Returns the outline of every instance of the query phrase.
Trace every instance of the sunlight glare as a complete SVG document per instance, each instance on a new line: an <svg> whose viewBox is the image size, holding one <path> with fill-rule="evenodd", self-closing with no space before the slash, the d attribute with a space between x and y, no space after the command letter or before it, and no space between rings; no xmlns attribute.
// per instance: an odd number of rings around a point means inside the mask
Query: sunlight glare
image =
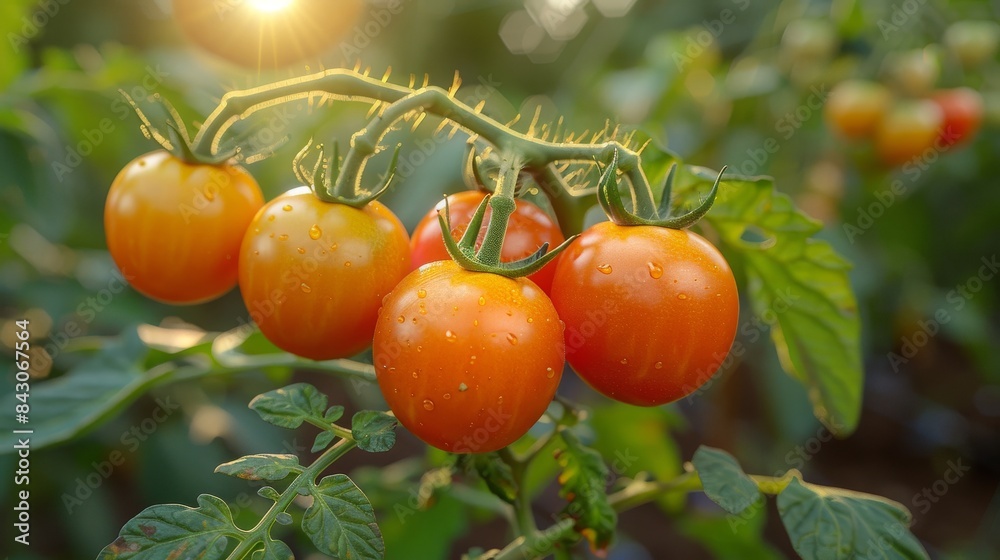
<svg viewBox="0 0 1000 560"><path fill-rule="evenodd" d="M256 9L263 12L276 12L287 8L292 4L294 0L249 0L249 4Z"/></svg>

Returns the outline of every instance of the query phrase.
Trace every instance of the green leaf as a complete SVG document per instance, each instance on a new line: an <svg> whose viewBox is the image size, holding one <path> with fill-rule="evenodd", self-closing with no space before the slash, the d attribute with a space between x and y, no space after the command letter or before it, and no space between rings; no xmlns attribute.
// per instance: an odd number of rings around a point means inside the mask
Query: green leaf
<svg viewBox="0 0 1000 560"><path fill-rule="evenodd" d="M254 552L252 556L253 560L294 560L294 555L288 546L284 542L265 538L264 543L264 548Z"/></svg>
<svg viewBox="0 0 1000 560"><path fill-rule="evenodd" d="M595 551L606 550L614 534L617 518L616 513L608 501L605 485L608 475L608 470L600 454L582 444L570 430L562 430L561 435L564 445L557 451L556 460L563 470L558 479L561 486L560 495L569 502L563 512L576 521L576 530L584 536Z"/></svg>
<svg viewBox="0 0 1000 560"><path fill-rule="evenodd" d="M802 483L794 478L776 499L781 518L795 550L805 560L837 558L918 559L930 558L909 530L911 515L904 506L878 496Z"/></svg>
<svg viewBox="0 0 1000 560"><path fill-rule="evenodd" d="M697 511L686 511L674 518L674 524L681 533L699 542L711 553L713 558L737 558L741 560L779 560L785 557L762 536L768 518L764 502L760 502L762 507L746 510L739 515L715 515Z"/></svg>
<svg viewBox="0 0 1000 560"><path fill-rule="evenodd" d="M343 415L345 410L343 406L335 405L328 408L326 412L323 416L323 418L326 422L333 423L340 419Z"/></svg>
<svg viewBox="0 0 1000 560"><path fill-rule="evenodd" d="M474 471L482 479L493 494L507 502L513 504L516 498L518 490L510 465L503 460L497 452L465 454L458 456L458 461L468 470Z"/></svg>
<svg viewBox="0 0 1000 560"><path fill-rule="evenodd" d="M324 430L318 434L310 451L314 453L326 449L333 440L336 435L332 432Z"/></svg>
<svg viewBox="0 0 1000 560"><path fill-rule="evenodd" d="M701 445L694 455L692 461L702 483L705 494L714 502L731 514L737 515L761 500L763 496L755 482L748 476L744 472L734 457L725 451Z"/></svg>
<svg viewBox="0 0 1000 560"><path fill-rule="evenodd" d="M394 417L380 411L369 411L357 412L352 419L352 434L360 449L370 452L385 452L392 448L396 440L395 428L398 424L398 420Z"/></svg>
<svg viewBox="0 0 1000 560"><path fill-rule="evenodd" d="M806 386L816 417L836 435L845 436L856 428L860 413L863 378L860 354L860 323L855 296L847 276L851 265L826 242L814 238L823 226L797 209L789 197L776 191L770 178L727 175L721 183L718 199L706 218L721 239L721 248L733 264L741 264L747 278L753 311L760 320L750 323L745 312L742 323L760 329L767 325L784 369ZM703 168L687 167L675 187L691 198L707 191L716 177L716 173Z"/></svg>
<svg viewBox="0 0 1000 560"><path fill-rule="evenodd" d="M280 500L280 493L272 487L268 486L265 486L258 489L257 494L261 497L275 501Z"/></svg>
<svg viewBox="0 0 1000 560"><path fill-rule="evenodd" d="M318 484L310 484L310 492L314 499L313 503L306 511L302 520L302 528L319 550L342 560L382 559L385 552L383 540L375 518L374 511L368 499L349 477L341 473L323 478Z"/></svg>
<svg viewBox="0 0 1000 560"><path fill-rule="evenodd" d="M258 454L244 457L219 465L214 472L249 480L257 480L280 481L293 473L300 474L303 470L296 456L288 454Z"/></svg>
<svg viewBox="0 0 1000 560"><path fill-rule="evenodd" d="M310 384L304 383L297 383L255 396L249 404L250 408L259 414L262 419L277 426L292 429L297 428L310 417L316 417L323 418L327 404L327 397Z"/></svg>
<svg viewBox="0 0 1000 560"><path fill-rule="evenodd" d="M193 508L175 504L151 506L125 524L116 540L101 551L97 560L160 560L168 558L197 558L201 560L216 560L224 558L229 538L242 540L245 536L235 527L230 510L224 501L212 495L203 494L198 497L198 508Z"/></svg>

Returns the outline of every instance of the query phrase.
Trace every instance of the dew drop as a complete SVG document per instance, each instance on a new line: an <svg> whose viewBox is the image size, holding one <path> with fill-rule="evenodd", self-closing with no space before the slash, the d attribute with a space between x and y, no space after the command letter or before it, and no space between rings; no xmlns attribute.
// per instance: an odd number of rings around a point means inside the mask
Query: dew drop
<svg viewBox="0 0 1000 560"><path fill-rule="evenodd" d="M688 297L687 295L682 293L683 294L678 294L677 299L681 300L685 300L689 298Z"/></svg>
<svg viewBox="0 0 1000 560"><path fill-rule="evenodd" d="M499 396L497 400L497 406L502 405L503 401L503 396Z"/></svg>
<svg viewBox="0 0 1000 560"><path fill-rule="evenodd" d="M550 367L546 368L546 377L550 379L554 378L555 373L554 369Z"/></svg>
<svg viewBox="0 0 1000 560"><path fill-rule="evenodd" d="M627 358L622 358L620 361L621 364L623 365L627 365L628 363L628 362Z"/></svg>
<svg viewBox="0 0 1000 560"><path fill-rule="evenodd" d="M272 231L269 235L269 238L273 238L275 237L275 233L273 232Z"/></svg>
<svg viewBox="0 0 1000 560"><path fill-rule="evenodd" d="M397 322L400 323L400 324L405 322L405 318L403 315L399 315L397 318Z"/></svg>
<svg viewBox="0 0 1000 560"><path fill-rule="evenodd" d="M300 286L301 291L305 293L310 293L312 289L311 288L310 286L305 283L301 283Z"/></svg>
<svg viewBox="0 0 1000 560"><path fill-rule="evenodd" d="M417 353L422 352L422 345L418 345L416 348Z"/></svg>
<svg viewBox="0 0 1000 560"><path fill-rule="evenodd" d="M603 264L597 266L597 270L602 273L606 275L611 274L612 272L612 266L609 264Z"/></svg>
<svg viewBox="0 0 1000 560"><path fill-rule="evenodd" d="M309 237L314 240L319 239L322 235L322 231L319 226L314 224L309 230Z"/></svg>
<svg viewBox="0 0 1000 560"><path fill-rule="evenodd" d="M657 361L656 363L655 361L654 368L657 369L662 369L663 366L663 362L661 361Z"/></svg>
<svg viewBox="0 0 1000 560"><path fill-rule="evenodd" d="M420 376L419 375L418 371L413 371L412 373L412 377L415 379L416 379Z"/></svg>
<svg viewBox="0 0 1000 560"><path fill-rule="evenodd" d="M426 290L422 289L418 289L417 293L417 297L423 299L421 298L425 298L427 294Z"/></svg>
<svg viewBox="0 0 1000 560"><path fill-rule="evenodd" d="M445 400L449 400L451 398L451 394L449 393L445 393L444 392L443 397Z"/></svg>
<svg viewBox="0 0 1000 560"><path fill-rule="evenodd" d="M485 306L486 302L486 300L484 296L480 296L478 300L479 305L481 306Z"/></svg>
<svg viewBox="0 0 1000 560"><path fill-rule="evenodd" d="M275 214L274 216L273 214L268 216L268 221L274 221L275 219Z"/></svg>
<svg viewBox="0 0 1000 560"><path fill-rule="evenodd" d="M427 313L427 310L423 303L421 303L418 310L419 314L424 315L428 314Z"/></svg>
<svg viewBox="0 0 1000 560"><path fill-rule="evenodd" d="M428 399L423 400L423 407L425 410L430 411L434 410L434 402Z"/></svg>
<svg viewBox="0 0 1000 560"><path fill-rule="evenodd" d="M351 267L352 265L353 264L349 261L345 261L344 266L347 267Z"/></svg>
<svg viewBox="0 0 1000 560"><path fill-rule="evenodd" d="M285 204L282 208L282 210L287 212L292 210L292 206L289 204Z"/></svg>
<svg viewBox="0 0 1000 560"><path fill-rule="evenodd" d="M449 342L456 342L458 337L455 333L450 330L446 330L445 335L446 340Z"/></svg>
<svg viewBox="0 0 1000 560"><path fill-rule="evenodd" d="M259 227L255 227L254 230L255 233L260 233L260 229Z"/></svg>
<svg viewBox="0 0 1000 560"><path fill-rule="evenodd" d="M512 310L507 310L506 313L507 316L512 316L513 314Z"/></svg>
<svg viewBox="0 0 1000 560"><path fill-rule="evenodd" d="M414 316L411 320L411 321L413 324L417 324L417 318L415 317Z"/></svg>
<svg viewBox="0 0 1000 560"><path fill-rule="evenodd" d="M662 267L655 263L651 262L647 262L647 267L650 277L654 279L658 279L662 277L663 271Z"/></svg>
<svg viewBox="0 0 1000 560"><path fill-rule="evenodd" d="M306 252L305 248L301 247L299 247L298 246L297 251L299 254L305 254Z"/></svg>
<svg viewBox="0 0 1000 560"><path fill-rule="evenodd" d="M336 251L338 248L338 244L335 243L330 246L330 250L332 251Z"/></svg>
<svg viewBox="0 0 1000 560"><path fill-rule="evenodd" d="M288 235L286 234L280 234L277 239L280 241L283 241L288 239Z"/></svg>
<svg viewBox="0 0 1000 560"><path fill-rule="evenodd" d="M464 392L468 390L468 386L463 382L462 384L461 382L458 388L458 389L460 392Z"/></svg>
<svg viewBox="0 0 1000 560"><path fill-rule="evenodd" d="M515 345L518 343L518 339L514 333L507 333L506 337L508 341L511 345Z"/></svg>
<svg viewBox="0 0 1000 560"><path fill-rule="evenodd" d="M211 191L206 189L204 192L204 194L207 200L212 201L215 199L215 193Z"/></svg>

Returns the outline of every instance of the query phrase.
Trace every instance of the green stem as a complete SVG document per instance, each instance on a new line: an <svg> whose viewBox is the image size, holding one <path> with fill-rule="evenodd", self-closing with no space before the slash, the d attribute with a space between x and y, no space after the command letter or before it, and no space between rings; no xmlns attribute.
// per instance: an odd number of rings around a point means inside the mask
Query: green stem
<svg viewBox="0 0 1000 560"><path fill-rule="evenodd" d="M594 191L590 190L586 192L575 192L567 185L563 176L556 171L554 164L550 163L540 168L530 168L529 171L546 194L551 204L563 234L567 236L581 232L584 226L586 211L596 203L596 197Z"/></svg>
<svg viewBox="0 0 1000 560"><path fill-rule="evenodd" d="M521 170L520 159L515 153L504 153L501 157L501 163L498 174L497 185L489 202L491 213L482 245L477 255L481 263L490 266L497 266L501 261L502 248L509 219L516 207L514 196L519 175Z"/></svg>
<svg viewBox="0 0 1000 560"><path fill-rule="evenodd" d="M498 454L502 460L510 466L515 484L518 490L513 504L516 524L517 534L521 536L532 534L538 531L534 518L530 498L523 488L524 476L528 463L515 457L509 448L505 447L499 450Z"/></svg>
<svg viewBox="0 0 1000 560"><path fill-rule="evenodd" d="M279 513L283 512L289 507L301 488L306 485L314 483L315 479L330 465L356 446L356 442L351 439L343 439L327 450L289 484L277 501L273 504L254 528L248 531L249 536L238 545L227 558L231 560L240 560L250 552L268 536L270 529Z"/></svg>

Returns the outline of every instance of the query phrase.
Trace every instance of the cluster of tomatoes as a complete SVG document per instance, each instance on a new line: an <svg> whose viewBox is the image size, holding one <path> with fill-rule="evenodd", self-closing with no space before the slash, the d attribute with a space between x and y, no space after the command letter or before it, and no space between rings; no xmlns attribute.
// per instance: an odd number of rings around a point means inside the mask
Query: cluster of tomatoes
<svg viewBox="0 0 1000 560"><path fill-rule="evenodd" d="M585 230L559 257L525 279L465 270L448 257L435 207L409 236L398 218L377 200L359 208L321 200L307 186L291 190L265 204L256 181L238 165L190 164L162 150L133 159L118 175L109 192L105 212L106 239L112 257L135 289L157 300L177 304L200 303L222 295L238 283L250 316L267 338L287 352L317 360L351 357L370 347L381 392L401 423L426 443L458 453L494 451L518 439L540 418L555 395L566 361L591 387L616 400L643 406L663 404L690 394L707 381L723 362L735 337L739 299L732 271L718 249L691 231L649 226L621 226L605 221ZM508 262L531 255L544 243L557 246L564 238L555 220L533 203L519 199L509 223L500 259ZM486 193L471 191L449 196L450 236L460 237Z"/></svg>

